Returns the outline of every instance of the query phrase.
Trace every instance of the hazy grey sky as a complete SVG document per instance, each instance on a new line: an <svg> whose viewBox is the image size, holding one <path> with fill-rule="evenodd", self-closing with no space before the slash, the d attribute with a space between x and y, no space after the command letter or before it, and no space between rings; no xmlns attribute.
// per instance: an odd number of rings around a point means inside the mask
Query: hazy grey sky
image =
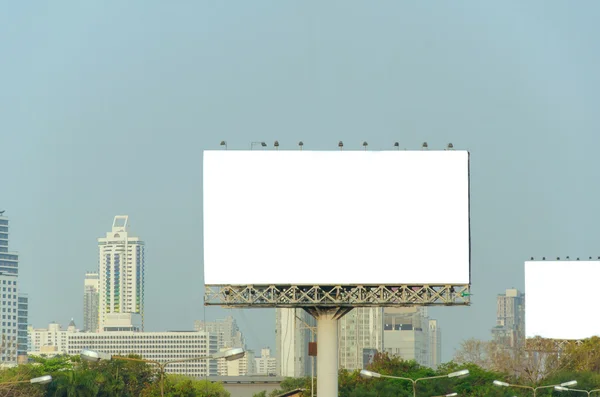
<svg viewBox="0 0 600 397"><path fill-rule="evenodd" d="M3 3L0 14L0 204L11 220L11 247L21 253L21 286L31 294L30 321L38 328L53 320L66 324L71 316L82 324L83 273L97 267L97 237L104 236L116 214L129 214L133 232L147 241L146 317L149 330L190 329L194 319L222 317L230 311L202 307L202 149L215 149L223 138L231 148L247 148L252 140L278 141L286 149L303 139L306 149L335 149L339 139L357 150L365 138L373 149L389 149L396 139L405 148L417 149L424 140L434 149L449 143L471 152L473 306L430 310L443 326L444 360L450 359L457 344L466 337L488 338L495 321L495 295L509 287L523 288L523 260L532 256L599 256L597 224L600 108L599 2L593 1L402 2L394 1L142 1ZM274 342L274 317L269 310L233 311L254 349Z"/></svg>

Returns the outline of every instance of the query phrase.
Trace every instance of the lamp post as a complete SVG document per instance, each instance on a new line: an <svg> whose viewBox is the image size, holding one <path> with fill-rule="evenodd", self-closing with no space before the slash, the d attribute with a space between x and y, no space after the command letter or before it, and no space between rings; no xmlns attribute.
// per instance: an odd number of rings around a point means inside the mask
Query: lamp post
<svg viewBox="0 0 600 397"><path fill-rule="evenodd" d="M243 357L245 353L244 349L240 348L235 348L210 355L194 357L163 362L162 363L154 360L141 359L119 356L115 356L105 353L85 349L80 352L80 356L84 360L92 362L97 362L101 360L118 360L149 363L157 365L160 371L160 386L161 396L164 396L164 376L166 368L170 364L201 360L225 358L227 361L231 361L239 359Z"/></svg>
<svg viewBox="0 0 600 397"><path fill-rule="evenodd" d="M494 385L502 387L512 387L519 388L528 389L533 391L533 396L536 397L537 395L537 390L549 388L554 388L558 386L566 388L568 386L573 386L577 384L577 381L575 380L564 382L560 384L556 384L544 386L540 386L536 387L520 385L512 384L505 382L494 380L493 383Z"/></svg>
<svg viewBox="0 0 600 397"><path fill-rule="evenodd" d="M585 393L589 396L593 393L598 392L600 392L600 389L596 389L587 391L587 390L574 389L559 385L560 386L555 386L554 389L558 391L572 391L576 392Z"/></svg>
<svg viewBox="0 0 600 397"><path fill-rule="evenodd" d="M224 146L226 151L227 149L227 142L223 140L223 141L220 142L220 146Z"/></svg>
<svg viewBox="0 0 600 397"><path fill-rule="evenodd" d="M364 370L364 369L360 371L360 376L367 378L387 378L404 380L412 382L413 390L413 397L416 397L416 387L418 382L426 380L435 379L446 378L461 377L469 375L469 370L467 369L462 370L450 373L451 374L437 376L414 379L403 377L392 376L388 375L383 375L372 371ZM457 395L455 394L449 394L452 395Z"/></svg>
<svg viewBox="0 0 600 397"><path fill-rule="evenodd" d="M34 378L27 380L18 381L6 382L0 383L0 386L26 383L37 384L47 384L51 382L52 380L52 376L50 375L45 375L43 376Z"/></svg>

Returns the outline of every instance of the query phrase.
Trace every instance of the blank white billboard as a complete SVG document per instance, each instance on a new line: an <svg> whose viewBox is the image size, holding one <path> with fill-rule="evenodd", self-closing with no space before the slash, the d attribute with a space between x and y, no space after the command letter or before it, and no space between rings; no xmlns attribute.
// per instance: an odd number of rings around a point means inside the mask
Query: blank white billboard
<svg viewBox="0 0 600 397"><path fill-rule="evenodd" d="M204 151L203 193L204 197L204 272L206 285L339 285L470 284L469 193L469 154L465 151L268 151L264 150L244 151Z"/></svg>
<svg viewBox="0 0 600 397"><path fill-rule="evenodd" d="M600 318L597 314L598 294L598 280L600 280L600 261L526 261L525 266L525 316L526 338L540 336L544 338L578 340L600 335Z"/></svg>

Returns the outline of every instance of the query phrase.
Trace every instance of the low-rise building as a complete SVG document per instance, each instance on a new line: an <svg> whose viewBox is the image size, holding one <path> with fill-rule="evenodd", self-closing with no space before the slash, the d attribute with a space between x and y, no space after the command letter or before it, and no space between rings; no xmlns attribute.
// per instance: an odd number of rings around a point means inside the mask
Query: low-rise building
<svg viewBox="0 0 600 397"><path fill-rule="evenodd" d="M67 354L72 355L77 355L84 349L94 350L114 355L123 355L136 354L145 359L152 360L163 363L169 361L180 360L213 354L217 352L217 336L205 332L187 331L148 332L115 331L100 333L75 333L67 335ZM217 375L217 360L199 360L171 364L166 367L166 372L194 377L200 377Z"/></svg>

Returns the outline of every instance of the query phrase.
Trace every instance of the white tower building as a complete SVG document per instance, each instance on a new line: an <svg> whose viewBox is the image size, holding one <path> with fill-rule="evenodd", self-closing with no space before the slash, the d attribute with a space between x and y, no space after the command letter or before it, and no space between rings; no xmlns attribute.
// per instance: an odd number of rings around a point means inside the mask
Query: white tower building
<svg viewBox="0 0 600 397"><path fill-rule="evenodd" d="M99 331L129 331L143 329L144 299L144 243L137 237L130 236L128 230L128 216L115 216L111 232L106 233L106 238L98 238L99 252Z"/></svg>

